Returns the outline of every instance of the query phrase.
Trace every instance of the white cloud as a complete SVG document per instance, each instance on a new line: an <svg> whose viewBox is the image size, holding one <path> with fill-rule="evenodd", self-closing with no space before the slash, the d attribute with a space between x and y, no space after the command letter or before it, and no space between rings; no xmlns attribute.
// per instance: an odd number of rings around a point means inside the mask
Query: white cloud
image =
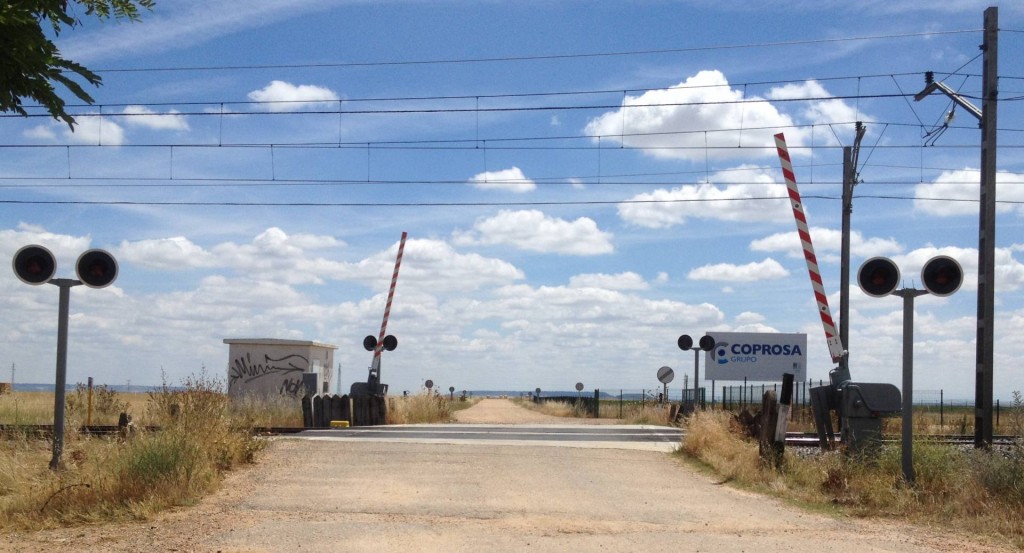
<svg viewBox="0 0 1024 553"><path fill-rule="evenodd" d="M861 257L885 256L900 253L904 249L894 238L873 238L865 239L860 231L851 231L850 237L851 255ZM804 258L802 245L794 227L792 231L778 233L750 242L751 251L774 252L786 252L787 257ZM826 252L841 252L842 235L841 231L822 227L810 227L809 232L817 255Z"/></svg>
<svg viewBox="0 0 1024 553"><path fill-rule="evenodd" d="M748 311L741 313L734 318L737 325L748 325L762 323L767 319L763 314Z"/></svg>
<svg viewBox="0 0 1024 553"><path fill-rule="evenodd" d="M322 258L313 258L305 255L305 249L317 243L329 246L338 243L333 237L325 236L300 235L297 240L290 236L278 227L271 227L260 234L249 244L222 243L211 249L212 254L223 263L245 274L260 274L261 278L277 280L291 284L310 283L321 284L324 278L341 269L340 263Z"/></svg>
<svg viewBox="0 0 1024 553"><path fill-rule="evenodd" d="M319 283L339 267L337 262L309 256L307 251L335 247L345 244L333 237L299 233L291 235L276 227L272 227L257 235L250 244L221 243L208 250L181 236L161 239L151 239L132 242L124 241L119 247L118 256L126 261L150 268L166 270L185 270L197 268L222 267L229 268L241 274L268 279L277 279L289 283Z"/></svg>
<svg viewBox="0 0 1024 553"><path fill-rule="evenodd" d="M253 3L242 10L232 3L220 4L196 0L178 0L172 3L162 4L152 12L140 10L142 22L130 25L84 25L81 30L61 36L60 49L71 59L88 64L101 59L124 59L127 53L177 52L222 36L238 34L251 29L270 26L277 22L331 9L334 4L320 0L282 0L264 3L260 2Z"/></svg>
<svg viewBox="0 0 1024 553"><path fill-rule="evenodd" d="M94 114L83 114L74 116L76 123L73 132L65 127L63 133L68 140L76 143L94 145L119 146L125 144L124 129L116 123Z"/></svg>
<svg viewBox="0 0 1024 553"><path fill-rule="evenodd" d="M619 204L618 211L620 217L626 222L647 228L666 228L685 223L688 218L713 219L728 221L780 221L792 215L786 213L790 210L786 185L776 183L772 175L758 167L742 166L736 169L718 172L710 177L710 182L692 185L684 185L671 189L660 189L630 197L630 203ZM718 182L725 186L716 186Z"/></svg>
<svg viewBox="0 0 1024 553"><path fill-rule="evenodd" d="M403 293L419 290L426 294L433 295L477 289L486 286L508 284L525 278L522 271L506 261L476 254L464 254L457 252L449 243L434 239L408 239L403 256L401 275ZM358 280L377 290L385 291L389 287L398 245L397 241L392 247L356 263L343 263L333 278Z"/></svg>
<svg viewBox="0 0 1024 553"><path fill-rule="evenodd" d="M739 265L725 263L708 265L691 270L687 276L692 280L705 280L727 282L752 282L783 278L789 275L788 271L774 259L767 258L763 261Z"/></svg>
<svg viewBox="0 0 1024 553"><path fill-rule="evenodd" d="M510 244L522 250L573 255L597 255L610 253L614 250L611 233L601 231L593 219L582 217L572 221L549 217L539 210L523 210L517 211L503 210L493 217L477 219L471 231L454 231L453 236L454 243L464 245L483 245Z"/></svg>
<svg viewBox="0 0 1024 553"><path fill-rule="evenodd" d="M39 125L24 131L23 135L27 138L29 138L50 141L56 139L56 134L52 128L52 127L44 125Z"/></svg>
<svg viewBox="0 0 1024 553"><path fill-rule="evenodd" d="M942 172L932 183L921 183L915 186L914 208L925 214L947 217L952 216L971 215L977 217L979 212L980 186L980 171L971 167L960 170ZM1001 201L1011 201L1024 203L1024 187L1018 183L1024 182L1024 174L1001 171L996 174L997 199ZM1017 216L1024 216L1024 205L997 204L997 212L1004 213L1016 212Z"/></svg>
<svg viewBox="0 0 1024 553"><path fill-rule="evenodd" d="M869 122L874 119L860 112L856 107L848 105L845 101L834 98L821 84L814 80L801 83L792 83L779 87L775 87L769 90L767 97L773 100L818 99L799 103L802 108L800 113L804 121L815 124L846 123L857 121Z"/></svg>
<svg viewBox="0 0 1024 553"><path fill-rule="evenodd" d="M123 241L118 249L117 257L124 261L155 269L172 270L180 270L201 267L208 267L216 265L214 255L182 236L163 239L151 239L132 242Z"/></svg>
<svg viewBox="0 0 1024 553"><path fill-rule="evenodd" d="M638 274L634 272L625 272L616 274L582 274L571 277L569 283L569 288L583 288L588 287L605 289L610 290L645 290L649 288L648 283Z"/></svg>
<svg viewBox="0 0 1024 553"><path fill-rule="evenodd" d="M63 276L64 271L60 269L61 264L67 262L66 267L73 271L71 264L81 252L90 249L91 240L90 236L78 237L54 233L40 226L20 223L16 230L6 229L0 231L0 256L6 259L11 259L16 251L23 246L34 244L42 245L51 251L57 259L58 265L58 271L57 276Z"/></svg>
<svg viewBox="0 0 1024 553"><path fill-rule="evenodd" d="M267 103L258 108L273 112L288 112L339 101L339 96L333 91L327 88L314 85L295 85L284 81L274 80L264 88L248 92L248 98L254 101Z"/></svg>
<svg viewBox="0 0 1024 553"><path fill-rule="evenodd" d="M584 133L620 143L625 146L644 149L651 155L664 158L679 158L704 161L706 157L730 157L758 155L775 155L774 134L785 128L788 144L792 146L803 144L806 132L792 127L794 122L790 116L782 113L767 101L756 96L744 97L743 91L731 88L725 76L718 70L704 70L673 87L648 91L638 96L625 96L620 109L596 117L586 125ZM751 146L765 148L760 151L750 151Z"/></svg>
<svg viewBox="0 0 1024 553"><path fill-rule="evenodd" d="M144 106L128 106L124 108L123 113L128 116L123 118L124 124L144 127L156 130L171 130L186 131L190 128L185 116L173 109L166 113L158 113Z"/></svg>
<svg viewBox="0 0 1024 553"><path fill-rule="evenodd" d="M523 193L532 191L536 189L536 185L532 180L528 179L518 167L513 167L508 169L480 173L472 177L469 182L473 187L483 190L502 190L519 193Z"/></svg>
<svg viewBox="0 0 1024 553"><path fill-rule="evenodd" d="M500 313L502 318L529 321L531 332L544 336L544 343L570 343L579 348L582 341L614 336L616 342L624 341L623 332L614 324L629 321L631 331L625 340L637 340L634 350L649 348L650 329L669 321L679 322L682 327L712 326L719 323L725 318L717 308L709 304L691 305L669 300L648 300L618 291L592 287L579 287L514 285L496 289L493 301L486 304L489 317ZM562 338L551 341L556 335Z"/></svg>

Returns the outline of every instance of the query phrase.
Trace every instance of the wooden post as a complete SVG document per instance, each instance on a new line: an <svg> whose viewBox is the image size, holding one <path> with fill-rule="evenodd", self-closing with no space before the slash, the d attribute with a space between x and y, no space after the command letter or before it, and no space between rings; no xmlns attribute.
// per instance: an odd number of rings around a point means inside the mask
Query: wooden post
<svg viewBox="0 0 1024 553"><path fill-rule="evenodd" d="M352 412L352 399L346 394L341 397L340 406L341 412L337 420L347 420L351 426L354 426Z"/></svg>
<svg viewBox="0 0 1024 553"><path fill-rule="evenodd" d="M323 421L323 398L319 395L315 395L312 400L313 422L313 427L320 428L324 426Z"/></svg>
<svg viewBox="0 0 1024 553"><path fill-rule="evenodd" d="M780 416L775 391L768 390L763 393L761 415L761 424L759 440L759 452L762 462L773 468L781 468L783 456L783 448L775 441L776 427Z"/></svg>
<svg viewBox="0 0 1024 553"><path fill-rule="evenodd" d="M343 411L343 398L335 394L332 398L330 417L331 421L336 421L344 420Z"/></svg>
<svg viewBox="0 0 1024 553"><path fill-rule="evenodd" d="M91 426L92 422L93 400L93 377L88 377L87 383L88 389L88 402L87 413L86 426Z"/></svg>
<svg viewBox="0 0 1024 553"><path fill-rule="evenodd" d="M313 428L313 422L312 399L308 394L303 396L301 403L303 418L303 424L304 428Z"/></svg>
<svg viewBox="0 0 1024 553"><path fill-rule="evenodd" d="M323 411L322 420L322 426L329 427L332 419L334 407L333 398L330 394L324 393L322 401L322 407Z"/></svg>

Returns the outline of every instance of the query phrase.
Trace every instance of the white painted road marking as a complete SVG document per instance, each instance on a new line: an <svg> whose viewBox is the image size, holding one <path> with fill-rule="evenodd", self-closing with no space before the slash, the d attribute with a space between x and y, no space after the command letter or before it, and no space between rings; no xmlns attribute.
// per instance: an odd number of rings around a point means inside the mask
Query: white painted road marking
<svg viewBox="0 0 1024 553"><path fill-rule="evenodd" d="M313 429L304 431L291 437L309 440L412 443L541 446L605 449L626 449L671 452L677 448L682 438L682 431L678 428L648 425L512 425L454 424L424 424L420 425L397 425L340 429Z"/></svg>

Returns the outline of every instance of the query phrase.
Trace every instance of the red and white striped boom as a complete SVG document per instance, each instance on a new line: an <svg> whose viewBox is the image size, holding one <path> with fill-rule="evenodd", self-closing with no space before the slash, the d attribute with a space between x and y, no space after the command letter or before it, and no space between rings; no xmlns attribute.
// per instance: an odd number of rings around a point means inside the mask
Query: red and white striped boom
<svg viewBox="0 0 1024 553"><path fill-rule="evenodd" d="M383 343L390 314L401 263L408 232L402 232L391 282L377 344L374 349L374 356L371 367L375 374L379 374L380 359L383 348Z"/></svg>
<svg viewBox="0 0 1024 553"><path fill-rule="evenodd" d="M783 133L774 135L784 178L786 182L798 233L800 238L811 282L824 330L829 351L833 362L839 362L845 352L831 315L820 272L816 258L809 230L800 195L798 190L792 165Z"/></svg>

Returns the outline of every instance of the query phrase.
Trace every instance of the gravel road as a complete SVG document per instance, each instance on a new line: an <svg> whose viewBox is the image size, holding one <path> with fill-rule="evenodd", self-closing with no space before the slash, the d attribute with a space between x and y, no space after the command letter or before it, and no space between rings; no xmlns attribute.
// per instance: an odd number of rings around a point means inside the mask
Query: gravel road
<svg viewBox="0 0 1024 553"><path fill-rule="evenodd" d="M830 518L801 511L760 496L715 484L713 478L693 471L671 455L656 452L520 446L492 447L397 443L318 442L276 438L257 465L230 475L222 489L195 506L165 513L150 521L63 529L13 536L0 545L0 552L131 551L243 552L310 551L595 551L695 551L718 552L762 551L862 553L877 552L1004 551L941 532L894 523ZM462 422L551 422L502 400L491 400L458 414Z"/></svg>

